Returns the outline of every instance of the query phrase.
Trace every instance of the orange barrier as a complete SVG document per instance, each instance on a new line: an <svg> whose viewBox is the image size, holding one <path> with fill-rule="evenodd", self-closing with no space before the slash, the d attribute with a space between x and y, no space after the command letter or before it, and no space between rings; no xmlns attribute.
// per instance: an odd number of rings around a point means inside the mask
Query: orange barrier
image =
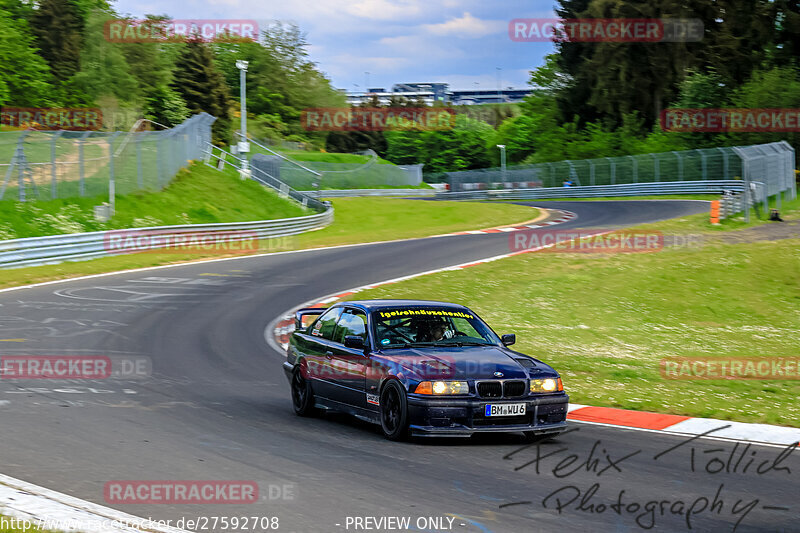
<svg viewBox="0 0 800 533"><path fill-rule="evenodd" d="M720 200L716 200L711 202L710 215L710 220L711 224L717 225L719 224Z"/></svg>

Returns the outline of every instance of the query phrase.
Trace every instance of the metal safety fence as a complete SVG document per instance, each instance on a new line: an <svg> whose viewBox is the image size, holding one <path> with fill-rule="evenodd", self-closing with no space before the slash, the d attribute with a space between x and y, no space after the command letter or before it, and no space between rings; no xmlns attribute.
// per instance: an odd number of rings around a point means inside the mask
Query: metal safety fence
<svg viewBox="0 0 800 533"><path fill-rule="evenodd" d="M449 200L474 200L489 199L512 200L535 199L578 198L590 198L686 194L709 194L720 195L728 191L742 193L745 189L745 183L740 180L719 180L711 181L662 182L654 183L625 184L596 186L519 189L480 190L456 192L438 192L435 198ZM760 189L763 185L755 185Z"/></svg>
<svg viewBox="0 0 800 533"><path fill-rule="evenodd" d="M318 192L319 197L326 198L361 197L429 197L434 195L436 191L427 187L423 189L419 188L417 189L346 189L322 190Z"/></svg>
<svg viewBox="0 0 800 533"><path fill-rule="evenodd" d="M193 116L174 128L156 131L103 132L99 131L47 131L29 130L0 133L0 200L14 201L43 200L72 197L130 193L137 190L159 190L169 184L172 179L188 162L203 157L203 148L211 139L211 126L216 119L205 113ZM133 130L138 128L144 121L139 121Z"/></svg>
<svg viewBox="0 0 800 533"><path fill-rule="evenodd" d="M283 219L249 222L164 226L156 227L49 236L0 241L0 268L9 268L41 265L119 255L120 251L111 244L111 238L127 230L140 235L153 235L159 237L150 242L148 251L156 251L180 240L202 240L207 237L212 239L221 237L228 241L259 239L266 239L289 236L324 227L333 222L333 209L329 207L323 212L307 216Z"/></svg>
<svg viewBox="0 0 800 533"><path fill-rule="evenodd" d="M372 150L351 154L335 154L357 160L350 162L336 162L307 160L299 161L258 141L248 137L254 158L260 155L273 158L269 174L297 191L311 191L319 189L366 189L380 187L393 187L416 186L422 182L422 165L398 166L381 162L377 154ZM314 153L308 152L313 157Z"/></svg>
<svg viewBox="0 0 800 533"><path fill-rule="evenodd" d="M785 141L760 145L727 147L581 160L573 160L448 173L449 190L454 193L512 189L534 190L524 198L598 197L607 196L625 196L651 194L719 194L735 188L719 183L742 180L737 188L744 193L744 200L738 204L749 220L749 206L763 203L764 211L768 206L769 198L774 197L779 208L782 196L786 199L796 199L795 150Z"/></svg>

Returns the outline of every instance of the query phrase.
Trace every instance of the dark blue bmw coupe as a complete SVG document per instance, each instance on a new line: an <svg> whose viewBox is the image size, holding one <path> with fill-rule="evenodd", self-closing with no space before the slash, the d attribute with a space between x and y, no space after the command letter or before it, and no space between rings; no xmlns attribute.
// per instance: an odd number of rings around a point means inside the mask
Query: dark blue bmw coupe
<svg viewBox="0 0 800 533"><path fill-rule="evenodd" d="M298 415L308 416L322 409L341 411L380 425L387 439L398 440L411 435L428 436L469 436L478 432L522 432L531 441L549 438L565 430L568 400L558 373L545 363L507 348L516 341L513 334L499 336L471 310L461 305L429 301L403 300L371 300L339 303L327 309L307 308L298 310L284 368L290 383L294 410Z"/></svg>

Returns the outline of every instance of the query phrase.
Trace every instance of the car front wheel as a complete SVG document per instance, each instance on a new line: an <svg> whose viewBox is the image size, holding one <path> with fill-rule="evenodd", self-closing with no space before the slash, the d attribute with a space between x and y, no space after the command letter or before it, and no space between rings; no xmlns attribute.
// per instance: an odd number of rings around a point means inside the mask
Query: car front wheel
<svg viewBox="0 0 800 533"><path fill-rule="evenodd" d="M380 414L381 426L384 434L387 439L396 441L403 440L408 437L409 433L408 410L407 397L403 387L397 380L391 380L384 387L381 393L380 400Z"/></svg>
<svg viewBox="0 0 800 533"><path fill-rule="evenodd" d="M291 383L291 388L293 407L296 414L300 416L310 416L316 413L314 397L309 381L303 375L301 368L297 367L293 373Z"/></svg>

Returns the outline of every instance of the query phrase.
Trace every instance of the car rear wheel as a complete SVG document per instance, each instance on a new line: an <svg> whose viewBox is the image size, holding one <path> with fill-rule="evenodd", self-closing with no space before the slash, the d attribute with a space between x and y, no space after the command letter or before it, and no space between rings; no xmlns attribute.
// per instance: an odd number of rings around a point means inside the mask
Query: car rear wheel
<svg viewBox="0 0 800 533"><path fill-rule="evenodd" d="M387 439L396 441L403 440L408 437L409 431L408 412L407 399L405 391L401 384L395 380L391 380L384 387L381 393L380 402L380 414L381 426L384 434Z"/></svg>
<svg viewBox="0 0 800 533"><path fill-rule="evenodd" d="M291 383L291 388L293 407L296 414L300 416L310 416L316 413L314 397L309 381L303 375L301 368L297 367L293 373Z"/></svg>

